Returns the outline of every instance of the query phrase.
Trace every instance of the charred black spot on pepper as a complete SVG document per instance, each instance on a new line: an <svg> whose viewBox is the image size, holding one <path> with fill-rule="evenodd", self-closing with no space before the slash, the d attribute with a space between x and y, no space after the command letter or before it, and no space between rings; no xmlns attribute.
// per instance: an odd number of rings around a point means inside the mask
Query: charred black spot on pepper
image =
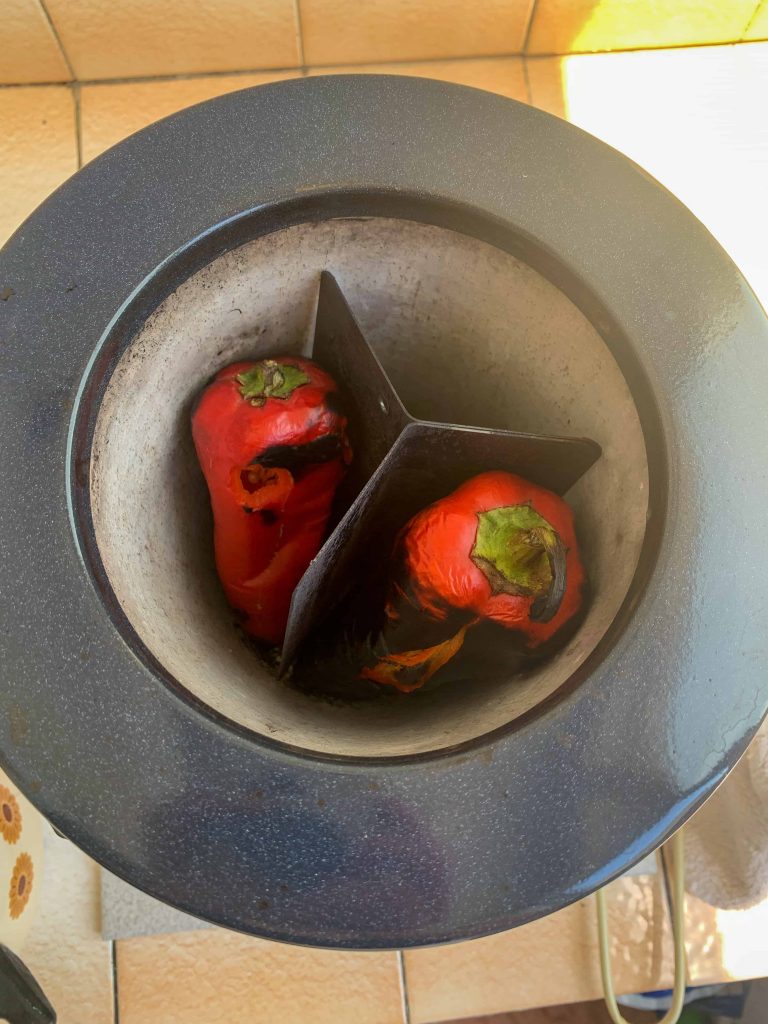
<svg viewBox="0 0 768 1024"><path fill-rule="evenodd" d="M339 457L342 452L341 438L335 434L329 434L307 443L299 445L277 445L269 447L252 461L250 465L259 465L265 468L282 468L287 469L294 474L307 466L327 462Z"/></svg>
<svg viewBox="0 0 768 1024"><path fill-rule="evenodd" d="M273 510L268 508L259 510L262 521L265 525L273 525L279 518L277 513Z"/></svg>

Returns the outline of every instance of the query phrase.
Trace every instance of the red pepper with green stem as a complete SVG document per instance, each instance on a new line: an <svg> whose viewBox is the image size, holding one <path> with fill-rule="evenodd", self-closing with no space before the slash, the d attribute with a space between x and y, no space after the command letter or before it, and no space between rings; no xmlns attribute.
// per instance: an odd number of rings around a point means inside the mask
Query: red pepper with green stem
<svg viewBox="0 0 768 1024"><path fill-rule="evenodd" d="M198 458L208 486L214 519L214 545L217 570L230 604L243 615L243 629L268 645L280 645L284 637L292 594L303 573L323 542L336 490L343 477L352 455L346 432L347 421L338 405L336 384L324 370L308 360L291 356L252 362L240 362L222 369L201 395L192 414L192 432Z"/></svg>
<svg viewBox="0 0 768 1024"><path fill-rule="evenodd" d="M488 472L470 479L451 494L416 514L401 532L396 549L396 572L392 581L386 610L388 625L375 649L381 652L375 663L362 669L362 678L408 691L419 688L458 652L468 629L483 618L515 631L527 648L535 648L554 637L576 614L582 605L585 576L578 549L571 509L562 498L517 476L503 472ZM424 632L433 639L438 624L444 623L448 638L406 649L396 639L415 618Z"/></svg>

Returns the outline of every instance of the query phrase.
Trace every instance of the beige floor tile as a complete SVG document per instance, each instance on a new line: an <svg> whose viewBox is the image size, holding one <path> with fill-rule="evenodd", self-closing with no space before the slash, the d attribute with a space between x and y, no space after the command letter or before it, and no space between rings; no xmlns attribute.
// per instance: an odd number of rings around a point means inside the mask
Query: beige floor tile
<svg viewBox="0 0 768 1024"><path fill-rule="evenodd" d="M456 83L494 92L526 102L528 97L522 58L499 58L490 59L381 64L348 65L309 69L308 75L343 74L394 74L432 78Z"/></svg>
<svg viewBox="0 0 768 1024"><path fill-rule="evenodd" d="M49 193L77 169L77 155L74 104L70 88L65 86L3 88L0 110L0 167L2 171L2 186L0 190L0 245Z"/></svg>
<svg viewBox="0 0 768 1024"><path fill-rule="evenodd" d="M96 79L295 66L299 64L298 32L294 0L197 0L190 2L183 0L47 0L47 6L78 79Z"/></svg>
<svg viewBox="0 0 768 1024"><path fill-rule="evenodd" d="M402 1024L402 1004L396 953L348 953L305 949L267 942L218 929L212 931L120 940L117 955L120 1024L308 1024Z"/></svg>
<svg viewBox="0 0 768 1024"><path fill-rule="evenodd" d="M39 0L2 0L2 25L0 41L0 83L21 84L39 82L61 82L70 78L66 62L44 13Z"/></svg>
<svg viewBox="0 0 768 1024"><path fill-rule="evenodd" d="M443 948L408 951L405 956L412 1024L424 1024L475 1015L500 1013L540 1006L597 999L602 993L599 967L594 899L578 903L558 913L501 935ZM617 880L609 891L609 911L612 936L612 963L617 991L626 992L662 987L671 981L671 945L666 909L658 875Z"/></svg>
<svg viewBox="0 0 768 1024"><path fill-rule="evenodd" d="M463 0L348 0L300 0L305 57L309 65L321 65L358 63L514 53L522 49L533 0L485 0L481 3L468 3Z"/></svg>
<svg viewBox="0 0 768 1024"><path fill-rule="evenodd" d="M101 939L99 908L99 868L94 862L69 842L56 836L47 824L41 900L31 933L22 951L22 957L57 1011L59 1024L112 1024L114 999L111 960L111 944Z"/></svg>
<svg viewBox="0 0 768 1024"><path fill-rule="evenodd" d="M83 161L87 162L127 136L156 121L189 106L226 93L297 76L300 72L267 73L221 76L160 81L83 86L81 90L81 114Z"/></svg>
<svg viewBox="0 0 768 1024"><path fill-rule="evenodd" d="M730 46L571 57L561 61L532 60L529 64L532 103L561 115L627 154L674 192L705 224L735 260L765 305L768 301L768 205L765 201L765 184L768 179L768 120L765 115L765 99L768 94L768 42Z"/></svg>
<svg viewBox="0 0 768 1024"><path fill-rule="evenodd" d="M768 39L768 0L762 0L750 21L743 37L748 40L764 40Z"/></svg>
<svg viewBox="0 0 768 1024"><path fill-rule="evenodd" d="M756 0L610 0L537 0L528 42L528 52L553 54L677 46L735 41L740 39L754 11Z"/></svg>

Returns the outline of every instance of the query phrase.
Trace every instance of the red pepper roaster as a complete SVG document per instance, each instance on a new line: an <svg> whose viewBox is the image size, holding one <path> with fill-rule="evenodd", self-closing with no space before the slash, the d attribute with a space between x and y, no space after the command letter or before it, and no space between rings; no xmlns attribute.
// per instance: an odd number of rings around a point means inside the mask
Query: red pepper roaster
<svg viewBox="0 0 768 1024"><path fill-rule="evenodd" d="M289 356L253 362L240 362L222 369L202 393L192 414L192 433L200 464L208 486L214 519L214 542L217 571L230 604L242 614L243 629L268 645L279 645L283 641L293 590L323 543L335 493L353 456L346 432L347 420L338 406L336 382L324 371L309 360Z"/></svg>
<svg viewBox="0 0 768 1024"><path fill-rule="evenodd" d="M408 692L419 688L460 650L468 629L482 619L490 619L519 634L528 648L535 648L552 638L578 612L582 604L585 576L577 545L572 510L562 498L515 475L501 471L483 473L466 482L449 495L416 514L402 530L396 546L396 574L391 581L386 612L392 635L387 637L387 627L375 649L382 652L374 665L362 668L361 677ZM448 638L418 649L391 651L392 642L401 619L415 612L421 617L424 633L434 640L435 624L444 621Z"/></svg>

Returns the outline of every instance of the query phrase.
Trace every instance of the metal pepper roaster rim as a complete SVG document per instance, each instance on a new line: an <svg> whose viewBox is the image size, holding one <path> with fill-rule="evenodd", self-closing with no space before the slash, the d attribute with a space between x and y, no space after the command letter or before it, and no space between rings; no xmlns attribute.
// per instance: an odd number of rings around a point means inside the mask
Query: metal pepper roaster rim
<svg viewBox="0 0 768 1024"><path fill-rule="evenodd" d="M634 163L587 134L538 110L488 93L428 80L382 76L328 76L244 90L188 109L129 138L73 176L22 225L0 253L2 487L0 747L2 766L57 828L114 873L154 896L223 926L289 942L348 948L393 948L465 939L514 927L579 899L625 870L673 832L723 779L756 731L768 704L765 610L768 605L768 552L760 540L768 499L764 458L768 322L749 287L724 251L683 205ZM241 729L167 686L155 667L127 646L86 566L89 542L73 512L89 466L71 462L75 428L97 411L81 408L83 377L101 358L95 344L151 280L156 299L214 256L258 234L304 220L356 213L423 220L477 235L523 258L557 285L595 325L619 362L635 398L649 454L651 516L636 581L606 637L574 677L543 706L506 728L456 748L408 758L349 760L291 749Z"/></svg>

